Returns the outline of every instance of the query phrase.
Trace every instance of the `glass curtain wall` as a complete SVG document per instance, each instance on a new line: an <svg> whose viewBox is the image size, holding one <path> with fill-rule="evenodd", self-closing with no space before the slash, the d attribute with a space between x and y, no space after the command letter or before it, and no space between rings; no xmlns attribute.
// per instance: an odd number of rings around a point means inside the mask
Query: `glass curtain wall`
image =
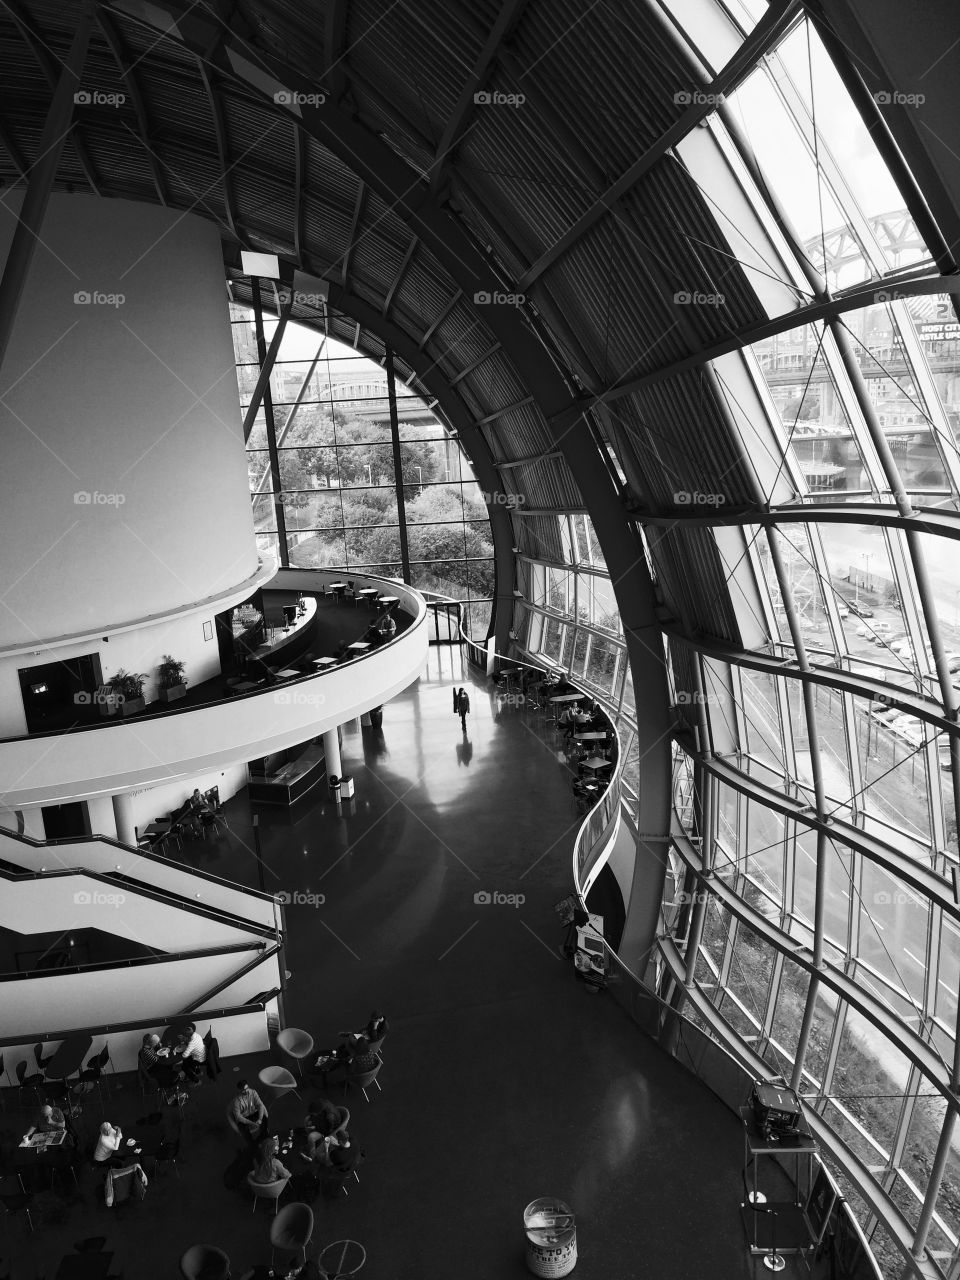
<svg viewBox="0 0 960 1280"><path fill-rule="evenodd" d="M494 584L493 546L485 502L466 455L435 409L398 380L394 381L397 431L393 431L387 369L330 337L291 323L286 328L265 398L247 443L249 479L258 545L276 555L282 567L349 569L403 579L419 589L464 602L465 632L482 641L488 633ZM248 307L230 304L241 408L248 408L260 371L255 316ZM263 339L269 346L277 321L264 316Z"/></svg>
<svg viewBox="0 0 960 1280"><path fill-rule="evenodd" d="M888 1277L900 1276L916 1239L945 1274L960 1275L960 1126L955 1130L960 929L956 795L960 790L949 742L960 689L960 458L960 325L951 295L896 287L911 272L934 271L931 256L900 192L811 23L802 15L706 123L713 143L782 258L765 266L798 295L796 323L712 365L738 431L749 414L757 479L776 511L761 524L740 525L735 605L746 642L727 661L701 659L695 636L670 638L671 651L700 672L697 687L676 688L675 821L691 839L672 853L662 915L660 993L753 1070L795 1081L824 1128L823 1151ZM637 716L611 585L586 520L559 513L561 562L521 556L516 631L528 653L563 667L616 711L629 741ZM714 868L701 935L675 907L677 888L704 867L700 833L692 827L695 746L683 728L691 700L702 699L708 724L733 750L707 763ZM801 311L814 299L805 265L820 276L828 300L873 283L858 305L804 324ZM694 982L678 995L666 957L684 961L694 945ZM636 475L646 460L618 436L621 472ZM771 193L792 221L793 242L766 203ZM904 512L923 508L932 514L924 529L910 529ZM743 3L715 6L751 30ZM649 565L660 590L669 595L653 541ZM771 497L783 474L790 477L794 498ZM818 941L824 958L816 975L809 960ZM940 1144L947 1159L941 1181L934 1160ZM688 150L693 175L704 151ZM717 477L718 502L732 502ZM737 211L718 210L735 227Z"/></svg>

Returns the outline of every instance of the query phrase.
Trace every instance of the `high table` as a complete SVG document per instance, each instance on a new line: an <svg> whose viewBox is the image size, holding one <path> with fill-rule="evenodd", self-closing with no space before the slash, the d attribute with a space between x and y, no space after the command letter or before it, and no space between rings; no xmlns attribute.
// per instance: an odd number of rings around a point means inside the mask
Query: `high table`
<svg viewBox="0 0 960 1280"><path fill-rule="evenodd" d="M609 735L604 731L586 731L582 732L575 732L574 737L575 741L598 741L605 740Z"/></svg>
<svg viewBox="0 0 960 1280"><path fill-rule="evenodd" d="M569 694L564 694L551 696L549 700L552 703L560 703L575 702L588 695L580 693L571 693Z"/></svg>
<svg viewBox="0 0 960 1280"><path fill-rule="evenodd" d="M357 654L362 654L367 652L372 647L369 643L361 641L351 643L347 647L347 652L351 652Z"/></svg>
<svg viewBox="0 0 960 1280"><path fill-rule="evenodd" d="M400 598L395 596L380 596L377 601L378 609L388 612L396 605L400 603Z"/></svg>
<svg viewBox="0 0 960 1280"><path fill-rule="evenodd" d="M321 671L338 665L337 659L329 656L324 656L312 660L312 665Z"/></svg>

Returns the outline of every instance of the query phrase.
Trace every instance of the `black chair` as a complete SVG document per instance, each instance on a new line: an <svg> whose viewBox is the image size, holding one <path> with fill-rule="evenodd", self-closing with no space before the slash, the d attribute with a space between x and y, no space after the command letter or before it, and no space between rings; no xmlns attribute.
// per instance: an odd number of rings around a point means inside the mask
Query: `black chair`
<svg viewBox="0 0 960 1280"><path fill-rule="evenodd" d="M153 1173L158 1177L163 1164L172 1164L179 1180L179 1172L177 1163L180 1147L180 1139L163 1140L153 1158Z"/></svg>
<svg viewBox="0 0 960 1280"><path fill-rule="evenodd" d="M0 1209L5 1217L21 1212L25 1212L31 1233L34 1229L29 1207L33 1200L33 1195L26 1192L20 1175L5 1175L0 1178Z"/></svg>
<svg viewBox="0 0 960 1280"><path fill-rule="evenodd" d="M16 1065L15 1072L18 1082L20 1104L23 1105L23 1090L28 1089L33 1091L36 1103L39 1104L41 1099L40 1090L45 1078L40 1072L27 1075L27 1061L24 1059Z"/></svg>

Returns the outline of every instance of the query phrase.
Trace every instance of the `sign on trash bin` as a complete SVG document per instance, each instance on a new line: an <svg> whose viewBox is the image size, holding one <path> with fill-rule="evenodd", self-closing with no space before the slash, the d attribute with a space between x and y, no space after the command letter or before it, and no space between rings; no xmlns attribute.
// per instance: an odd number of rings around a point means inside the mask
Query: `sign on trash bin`
<svg viewBox="0 0 960 1280"><path fill-rule="evenodd" d="M349 775L344 775L340 780L340 791L342 799L349 799L353 797L355 793L355 785L353 777Z"/></svg>

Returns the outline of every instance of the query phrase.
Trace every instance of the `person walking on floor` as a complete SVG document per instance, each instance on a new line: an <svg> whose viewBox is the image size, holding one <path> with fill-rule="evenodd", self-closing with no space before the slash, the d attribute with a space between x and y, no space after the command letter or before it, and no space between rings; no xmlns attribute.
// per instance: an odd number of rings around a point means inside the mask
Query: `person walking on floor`
<svg viewBox="0 0 960 1280"><path fill-rule="evenodd" d="M463 732L466 733L466 717L470 710L470 701L465 689L461 687L459 690L454 692L454 712L460 715Z"/></svg>

